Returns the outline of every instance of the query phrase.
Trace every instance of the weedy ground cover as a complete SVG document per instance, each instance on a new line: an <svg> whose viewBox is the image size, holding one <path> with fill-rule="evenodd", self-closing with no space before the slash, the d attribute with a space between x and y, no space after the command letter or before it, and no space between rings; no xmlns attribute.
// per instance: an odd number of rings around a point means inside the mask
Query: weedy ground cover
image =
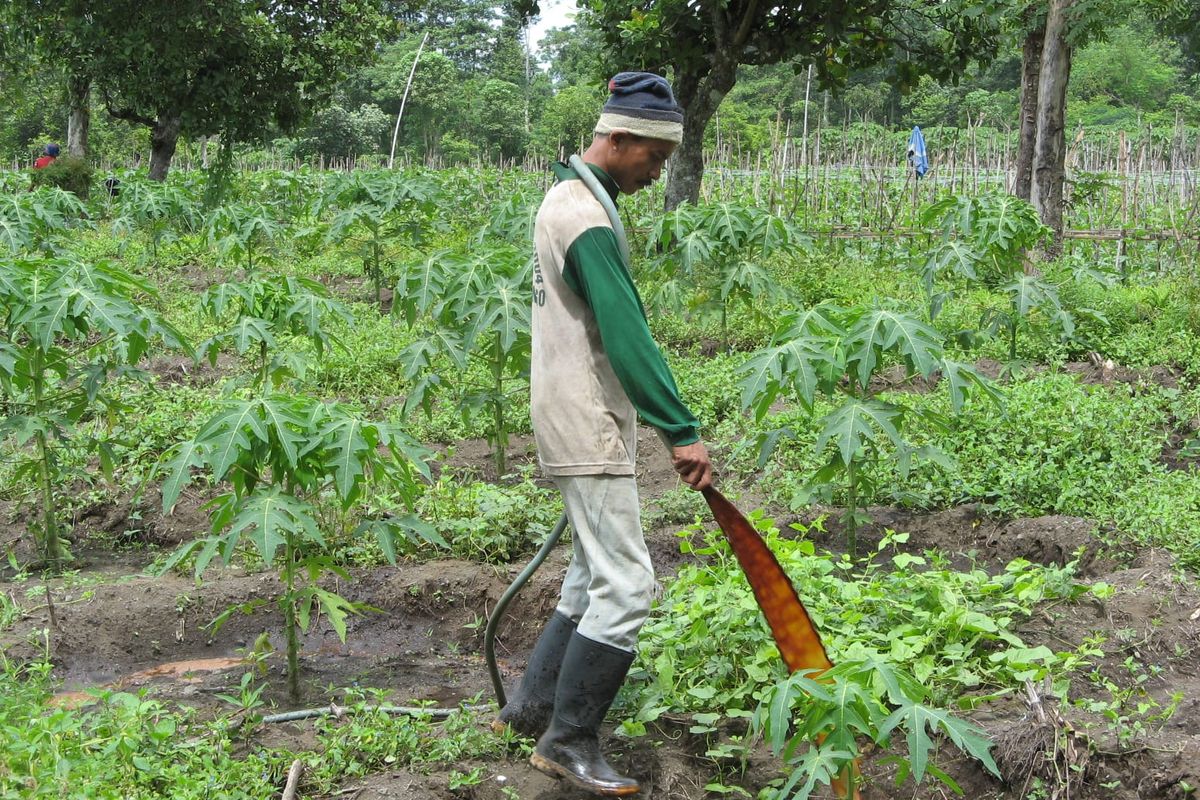
<svg viewBox="0 0 1200 800"><path fill-rule="evenodd" d="M895 549L909 537L889 532L862 562L816 550L803 525L792 524L792 538L782 538L772 519L751 515L785 569L804 590L808 609L837 668L822 683L802 676L787 676L767 627L757 616L755 601L726 542L700 524L681 532L683 550L707 557L702 564L682 567L641 637L634 687L625 692L631 707L625 730L644 736L647 724L666 714L690 713L692 734L714 734L708 753L722 758L742 753L763 735L778 753L786 747L795 770L775 796L786 797L803 784L802 797L840 772L860 751L854 735L886 746L893 730L908 741L911 775L919 782L926 769L930 735L945 735L995 773L987 739L977 727L956 717L954 709L967 709L1008 692L1026 680L1039 681L1052 674L1065 695L1072 680L1081 680L1094 652L1082 647L1060 651L1026 645L1017 630L1044 601L1075 600L1093 590L1075 578L1073 567L1046 567L1018 559L997 573L952 570L937 552L916 555ZM729 720L751 718L750 735L729 735ZM817 748L796 750L798 742L820 740ZM836 734L839 720L858 720ZM952 783L935 765L930 773ZM743 654L734 662L728 653Z"/></svg>
<svg viewBox="0 0 1200 800"><path fill-rule="evenodd" d="M107 800L159 796L199 800L216 796L233 800L250 800L276 793L294 759L305 763L305 792L329 792L348 777L376 771L499 756L513 743L480 728L468 712L453 715L444 723L422 715L393 715L376 710L382 698L372 693L354 692L338 698L347 716L347 724L317 720L315 746L298 752L257 744L245 734L256 724L231 710L215 719L202 719L185 708L174 708L140 693L98 691L96 704L77 710L53 706L49 664L18 667L5 659L0 666L0 795L27 798L60 797L68 785L70 794Z"/></svg>
<svg viewBox="0 0 1200 800"><path fill-rule="evenodd" d="M922 425L908 432L914 443L936 447L947 455L949 462L916 464L906 476L887 458L867 466L865 504L896 504L926 508L943 508L964 503L978 503L994 513L1013 516L1068 514L1091 519L1115 533L1107 543L1117 549L1130 540L1169 549L1190 566L1195 560L1196 501L1200 477L1194 468L1178 468L1164 460L1164 448L1178 419L1195 419L1196 394L1167 387L1083 384L1076 376L1063 374L1032 374L1003 385L1003 414L985 405L968 406L953 416L947 392L940 387L918 400L930 412L949 421L948 426ZM767 421L767 430L786 426L796 433L794 440L779 444L778 460L764 472L763 488L777 501L797 510L805 504L807 489L800 477L819 468L820 460L808 445L820 432L810 413L787 411ZM738 461L744 470L754 468L750 451L742 451ZM835 506L845 501L837 492L829 498Z"/></svg>

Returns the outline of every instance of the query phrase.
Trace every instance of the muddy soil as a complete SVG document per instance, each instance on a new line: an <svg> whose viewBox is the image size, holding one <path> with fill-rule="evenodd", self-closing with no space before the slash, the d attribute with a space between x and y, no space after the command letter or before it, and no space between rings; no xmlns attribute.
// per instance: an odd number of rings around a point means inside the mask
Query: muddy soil
<svg viewBox="0 0 1200 800"><path fill-rule="evenodd" d="M176 386L201 387L214 385L221 380L237 372L240 367L240 360L228 353L219 353L215 364L206 358L196 361L188 356L176 354L163 354L152 359L147 368L157 379L157 385L161 388Z"/></svg>
<svg viewBox="0 0 1200 800"><path fill-rule="evenodd" d="M1059 775L1070 776L1070 797L1121 800L1191 797L1188 787L1200 786L1200 593L1193 578L1180 578L1168 556L1158 551L1109 553L1099 546L1094 523L1068 516L997 521L965 507L924 516L892 508L871 509L876 522L860 534L867 544L886 528L911 532L907 547L915 552L934 547L951 554L958 564L998 570L1014 557L1055 564L1078 558L1083 576L1112 586L1111 597L1046 605L1020 631L1028 644L1068 652L1088 640L1104 654L1094 658L1095 680L1075 682L1071 698L1109 706L1112 718L1075 708L1061 718L1046 686L987 702L967 714L993 738L1004 780L997 780L946 744L938 761L971 798L998 800L1067 796ZM19 599L27 615L0 636L0 646L10 659L34 659L41 653L40 632L50 628L50 653L66 692L98 686L144 687L158 699L197 707L202 714L230 713L215 694L233 691L246 668L241 659L256 643L269 642L267 699L281 711L297 707L286 696L281 617L272 602L280 589L275 576L232 569L211 571L202 586L178 576L151 578L137 573L153 552L114 554L109 549L88 550L83 541L84 570L51 583L58 627L53 626L37 582L0 579L0 591ZM374 687L389 690L388 702L432 701L442 707L491 699L480 625L522 565L497 567L462 561L435 561L352 571L352 583L330 587L381 610L351 619L345 645L322 618L302 640L302 707L324 706L341 695L328 687ZM423 774L395 770L345 782L339 796L357 798L451 798L555 800L586 797L537 772L516 752L505 760L452 765ZM652 800L716 798L703 787L720 776L701 737L688 733L687 720L665 720L645 737L631 740L605 733L614 762L646 785L642 796ZM512 604L498 632L497 649L502 674L510 687L518 678L542 624L553 609L567 561L567 549L560 546ZM864 761L865 798L943 798L952 794L938 783L894 787L891 756L903 755L903 741L874 754ZM678 485L668 459L652 438L642 441L642 497L651 505ZM659 575L669 575L681 564L675 526L665 524L647 534ZM264 747L312 747L311 724L291 723L264 727L253 734ZM755 755L745 772L721 780L744 787L752 796L780 774L777 762L766 752ZM486 468L487 445L469 442L455 449L452 466ZM206 626L220 611L239 604L262 604L252 615L235 614L215 635ZM450 792L450 772L484 768L483 783ZM200 496L180 508L194 533L204 530ZM122 524L119 511L95 512L96 528L112 535ZM1166 719L1136 713L1136 702L1148 699L1176 711ZM151 520L166 541L185 539L186 532ZM839 533L832 524L824 542L834 546ZM526 452L527 442L517 439L511 454ZM1032 795L1039 780L1049 791Z"/></svg>
<svg viewBox="0 0 1200 800"><path fill-rule="evenodd" d="M857 534L858 552L869 552L876 547L887 531L910 533L909 541L895 546L901 551L918 554L930 548L948 555L953 568L961 570L977 567L992 571L1000 570L1014 559L1023 558L1035 563L1060 566L1075 561L1080 576L1090 579L1116 567L1124 553L1119 552L1120 534L1107 528L1099 538L1097 522L1081 518L1062 515L1009 519L987 514L979 504L967 504L940 512L922 512L887 506L876 506L866 509L871 521L860 526ZM781 527L786 532L788 523L796 522L809 528L807 535L822 546L834 551L844 550L845 529L838 519L842 509L815 506L801 514L780 517ZM824 518L820 528L811 527L818 518Z"/></svg>

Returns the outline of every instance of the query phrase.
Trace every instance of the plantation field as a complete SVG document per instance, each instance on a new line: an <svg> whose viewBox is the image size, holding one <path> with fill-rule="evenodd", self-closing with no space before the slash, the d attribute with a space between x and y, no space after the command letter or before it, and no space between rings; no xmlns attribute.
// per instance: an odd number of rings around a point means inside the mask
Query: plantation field
<svg viewBox="0 0 1200 800"><path fill-rule="evenodd" d="M25 192L26 175L0 174L0 268L3 512L0 516L0 797L260 798L279 794L299 761L298 797L569 798L580 796L527 765L531 742L489 731L496 710L483 649L485 619L562 513L556 492L538 473L528 414L529 225L548 178L519 171L245 172L220 183L183 171L162 185L124 174L120 196L80 200L52 189ZM638 456L643 519L661 588L634 667L605 728L605 746L652 799L828 797L827 778L859 754L866 798L1191 798L1200 786L1200 345L1200 285L1194 241L1068 241L1058 257L1031 207L1003 194L950 195L944 187L888 218L907 234L842 239L856 177L848 171L818 205L779 186L771 212L753 177L726 176L709 203L665 213L654 191L622 199L637 279L652 325L718 464L718 485L756 524L795 583L837 666L823 683L787 675L745 580L700 497L679 483L653 431L642 428ZM511 688L555 603L570 547L560 544L509 608L497 634L499 669ZM1070 209L1080 228L1113 205L1121 187L1102 183Z"/></svg>

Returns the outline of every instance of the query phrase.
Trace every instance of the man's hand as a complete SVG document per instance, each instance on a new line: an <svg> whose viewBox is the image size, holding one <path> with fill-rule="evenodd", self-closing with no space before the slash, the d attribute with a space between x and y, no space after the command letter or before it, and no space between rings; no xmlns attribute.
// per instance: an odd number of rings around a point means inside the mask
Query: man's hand
<svg viewBox="0 0 1200 800"><path fill-rule="evenodd" d="M713 472L711 463L706 449L701 440L691 444L673 447L672 452L673 466L680 475L685 483L695 490L700 491L712 487Z"/></svg>

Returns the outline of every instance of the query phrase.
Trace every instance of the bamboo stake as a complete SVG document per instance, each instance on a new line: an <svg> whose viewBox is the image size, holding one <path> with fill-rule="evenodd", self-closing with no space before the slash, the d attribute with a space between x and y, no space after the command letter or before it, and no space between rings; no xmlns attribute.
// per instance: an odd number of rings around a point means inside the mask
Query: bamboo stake
<svg viewBox="0 0 1200 800"><path fill-rule="evenodd" d="M397 116L392 138L388 164L388 168L392 170L394 163L394 157L400 125L403 113L415 73L418 62L429 35L428 30L424 35L414 59L407 81L400 108Z"/></svg>

